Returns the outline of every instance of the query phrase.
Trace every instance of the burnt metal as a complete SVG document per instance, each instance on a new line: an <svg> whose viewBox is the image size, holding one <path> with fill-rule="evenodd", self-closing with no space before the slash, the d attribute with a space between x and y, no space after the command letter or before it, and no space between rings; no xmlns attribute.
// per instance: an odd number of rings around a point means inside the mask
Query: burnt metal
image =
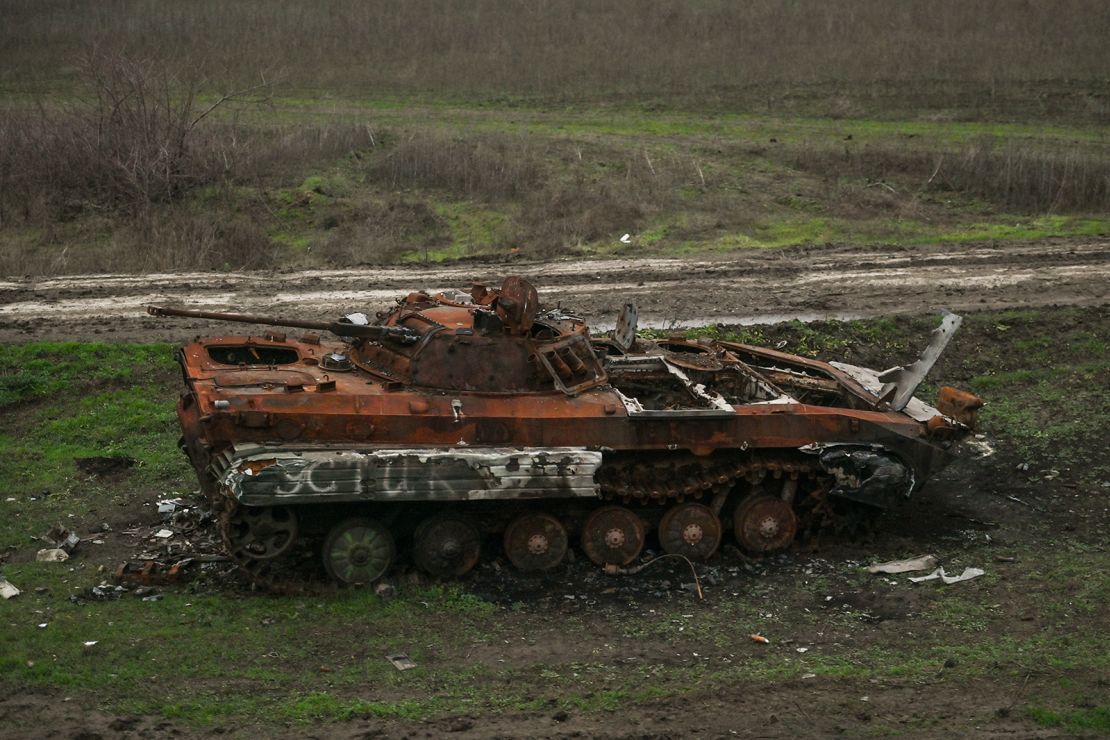
<svg viewBox="0 0 1110 740"><path fill-rule="evenodd" d="M660 543L665 552L684 556L693 559L704 560L715 553L721 541L722 535L722 527L720 519L712 509L702 504L691 502L675 504L663 516L659 525L659 537Z"/></svg>
<svg viewBox="0 0 1110 740"><path fill-rule="evenodd" d="M469 572L479 561L481 550L481 534L477 526L465 519L455 516L437 516L422 523L415 531L413 537L413 558L418 567L430 574L441 577L457 577Z"/></svg>
<svg viewBox="0 0 1110 740"><path fill-rule="evenodd" d="M769 496L753 496L742 502L735 510L733 520L733 529L739 545L746 550L756 553L772 552L786 548L794 540L797 530L797 520L791 504L780 498Z"/></svg>
<svg viewBox="0 0 1110 740"><path fill-rule="evenodd" d="M884 385L880 393L881 398L888 401L893 410L903 410L912 398L914 393L942 353L962 322L962 317L943 310L941 324L933 331L926 349L915 362L907 366L891 368L878 376Z"/></svg>
<svg viewBox="0 0 1110 740"><path fill-rule="evenodd" d="M911 395L959 324L948 314L920 360L888 373L840 363L830 363L736 342L672 338L655 342L635 335L635 308L625 304L615 337L593 338L581 318L541 306L534 286L512 275L498 289L476 284L466 293L411 292L371 320L354 312L333 323L151 307L152 314L309 329L334 335L295 337L268 329L263 334L201 337L179 350L186 388L177 408L184 447L216 512L228 553L250 574L272 573L299 555L316 553L334 579L349 584L367 583L386 573L398 555L437 576L459 576L474 566L484 538L499 538L510 562L525 570L545 570L562 563L570 536L598 564L624 566L635 562L646 540L693 559L711 557L729 528L743 548L759 553L786 549L797 533L843 523L851 506L891 507L919 490L973 428L982 400L964 391L942 388L936 408Z"/></svg>
<svg viewBox="0 0 1110 740"><path fill-rule="evenodd" d="M636 560L643 548L646 535L645 525L638 515L632 510L622 506L604 506L593 511L583 524L581 536L581 547L591 561L602 566L610 565L625 566Z"/></svg>
<svg viewBox="0 0 1110 740"><path fill-rule="evenodd" d="M348 585L368 585L379 579L390 568L396 553L395 542L389 530L382 524L374 519L359 517L353 517L339 522L332 528L323 544L323 559L326 570L335 580Z"/></svg>
<svg viewBox="0 0 1110 740"><path fill-rule="evenodd" d="M506 555L515 567L522 571L544 571L553 569L561 563L567 551L568 545L568 536L565 528L557 518L547 513L528 513L519 517L509 524L504 533L504 547Z"/></svg>

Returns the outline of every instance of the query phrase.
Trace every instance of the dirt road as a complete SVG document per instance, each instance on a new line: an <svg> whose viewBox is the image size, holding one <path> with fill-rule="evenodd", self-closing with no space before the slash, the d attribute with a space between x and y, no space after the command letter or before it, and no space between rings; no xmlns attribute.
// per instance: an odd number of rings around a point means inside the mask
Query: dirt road
<svg viewBox="0 0 1110 740"><path fill-rule="evenodd" d="M144 315L145 304L166 304L304 318L332 319L352 311L374 312L409 291L459 289L476 280L497 284L505 274L519 273L535 281L545 305L561 305L604 329L625 301L637 302L643 326L699 325L709 323L769 323L789 319L844 318L934 311L942 307L956 311L1031 306L1105 304L1110 292L1110 237L1082 240L1051 240L1028 243L946 245L934 247L831 247L752 252L718 258L670 259L625 257L595 261L464 263L301 272L195 273L141 275L92 275L36 280L0 279L0 341L97 339L121 341L182 339L206 328L207 322L155 319Z"/></svg>

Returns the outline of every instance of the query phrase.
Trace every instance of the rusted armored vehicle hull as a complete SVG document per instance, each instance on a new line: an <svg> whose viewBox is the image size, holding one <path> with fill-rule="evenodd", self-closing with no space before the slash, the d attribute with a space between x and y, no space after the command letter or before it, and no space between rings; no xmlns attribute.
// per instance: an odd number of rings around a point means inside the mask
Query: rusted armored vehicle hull
<svg viewBox="0 0 1110 740"><path fill-rule="evenodd" d="M786 549L798 534L835 521L854 505L882 509L910 495L946 462L951 445L973 427L978 398L944 388L936 409L911 396L927 367L902 368L882 374L731 342L645 341L627 326L613 338L590 338L582 321L540 308L534 288L510 277L499 291L476 286L468 297L412 293L372 325L362 317L329 325L234 317L239 320L326 329L345 338L339 342L275 333L197 339L179 352L187 387L178 407L184 446L206 493L219 512L229 552L250 571L260 570L301 543L319 547L329 574L343 583L368 583L386 573L401 549L423 570L442 576L465 574L479 559L484 543L496 534L509 561L526 571L557 567L572 539L598 564L628 565L651 536L665 551L703 560L713 555L730 529L740 546L755 553ZM952 317L939 330L938 353L959 320ZM151 313L202 314L154 308Z"/></svg>

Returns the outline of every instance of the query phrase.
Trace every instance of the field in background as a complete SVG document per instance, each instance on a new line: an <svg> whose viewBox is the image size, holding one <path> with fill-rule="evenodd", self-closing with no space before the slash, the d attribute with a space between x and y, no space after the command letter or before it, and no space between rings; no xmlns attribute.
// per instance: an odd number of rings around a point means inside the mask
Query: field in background
<svg viewBox="0 0 1110 740"><path fill-rule="evenodd" d="M863 1L833 4L815 2L692 3L626 2L323 3L307 8L288 3L35 3L4 1L0 38L0 275L323 266L519 255L535 259L615 253L687 254L832 243L920 244L932 242L1110 234L1109 8L1098 1L1043 4Z"/></svg>
<svg viewBox="0 0 1110 740"><path fill-rule="evenodd" d="M858 115L955 112L1009 118L1016 114L1103 120L1108 109L1106 36L1110 25L1110 7L1097 0L1038 2L933 0L822 2L818 0L696 0L556 0L539 4L522 0L413 0L409 2L328 0L307 6L287 0L230 3L208 0L169 5L155 0L79 3L62 0L3 0L0 34L0 84L14 92L68 88L77 74L74 58L90 46L165 60L233 88L255 82L262 75L302 95L367 97L424 95L460 101L611 104L627 102L751 111Z"/></svg>

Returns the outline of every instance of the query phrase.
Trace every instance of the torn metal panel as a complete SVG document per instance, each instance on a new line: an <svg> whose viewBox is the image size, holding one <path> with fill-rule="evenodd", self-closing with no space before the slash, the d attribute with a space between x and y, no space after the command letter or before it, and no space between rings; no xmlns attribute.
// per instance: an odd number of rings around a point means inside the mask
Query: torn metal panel
<svg viewBox="0 0 1110 740"><path fill-rule="evenodd" d="M635 303L625 303L618 317L612 336L614 342L621 350L628 351L635 342L638 323L638 311Z"/></svg>
<svg viewBox="0 0 1110 740"><path fill-rule="evenodd" d="M962 322L962 317L944 310L941 324L932 332L928 345L918 359L912 365L892 368L880 374L879 378L884 384L879 394L880 398L887 401L895 411L904 409L911 399L914 393L942 353Z"/></svg>
<svg viewBox="0 0 1110 740"><path fill-rule="evenodd" d="M434 501L597 497L600 491L593 478L603 458L600 452L574 448L522 449L495 448L473 449L410 449L365 451L308 449L279 451L249 446L237 449L231 466L224 474L223 483L232 496L246 505L313 503L328 501Z"/></svg>
<svg viewBox="0 0 1110 740"><path fill-rule="evenodd" d="M828 364L843 372L877 397L881 399L884 386L879 372L869 368L833 361ZM902 408L902 412L917 421L924 423L936 416L942 415L939 410L915 397L911 397Z"/></svg>

